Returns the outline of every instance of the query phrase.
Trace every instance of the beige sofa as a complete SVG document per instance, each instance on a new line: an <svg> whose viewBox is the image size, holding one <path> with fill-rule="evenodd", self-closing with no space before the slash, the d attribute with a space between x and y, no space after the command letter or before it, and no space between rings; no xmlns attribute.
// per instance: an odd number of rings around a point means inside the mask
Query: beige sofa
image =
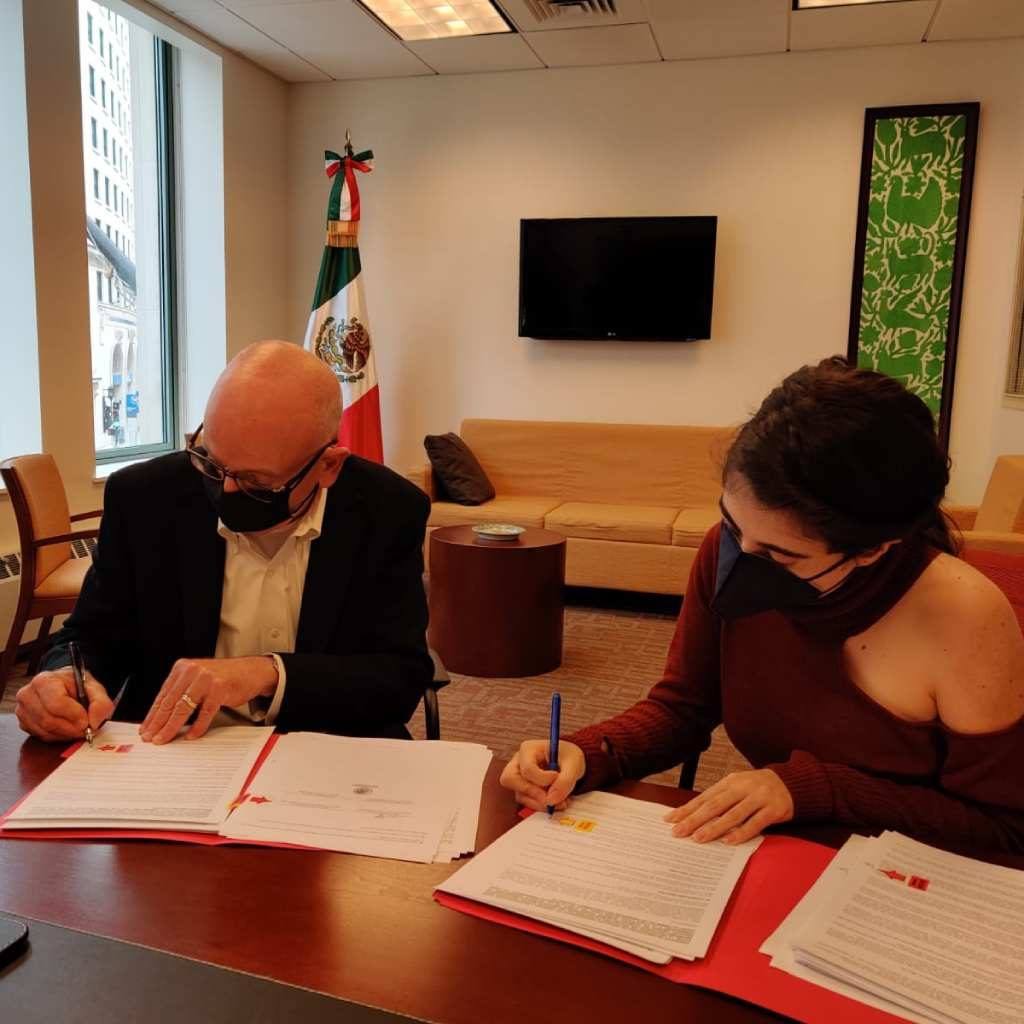
<svg viewBox="0 0 1024 1024"><path fill-rule="evenodd" d="M728 428L469 419L462 423L460 434L480 462L496 489L496 498L476 507L436 499L437 491L429 465L408 475L434 499L429 528L496 521L549 529L567 536L567 584L667 594L683 594L699 543L719 516L720 468L734 429Z"/></svg>
<svg viewBox="0 0 1024 1024"><path fill-rule="evenodd" d="M1003 455L997 459L980 506L947 506L948 512L963 532L965 550L988 550L1009 553L1024 554L1024 455Z"/></svg>

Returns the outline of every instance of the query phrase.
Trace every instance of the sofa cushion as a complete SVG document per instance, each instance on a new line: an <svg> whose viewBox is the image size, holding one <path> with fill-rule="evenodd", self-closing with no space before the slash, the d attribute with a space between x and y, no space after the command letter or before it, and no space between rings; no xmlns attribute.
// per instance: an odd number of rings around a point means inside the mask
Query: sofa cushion
<svg viewBox="0 0 1024 1024"><path fill-rule="evenodd" d="M715 504L721 492L721 465L735 431L725 427L677 426L465 419L459 431L494 485L497 494L552 495L564 501L616 504L626 502L647 506L683 508Z"/></svg>
<svg viewBox="0 0 1024 1024"><path fill-rule="evenodd" d="M569 537L573 537L668 545L671 541L672 524L678 513L677 509L667 507L624 504L605 504L581 502L567 502L558 506L545 517L545 527Z"/></svg>
<svg viewBox="0 0 1024 1024"><path fill-rule="evenodd" d="M455 432L442 435L427 435L424 439L424 445L438 483L441 497L462 505L478 505L495 497L495 489L473 453L463 440Z"/></svg>
<svg viewBox="0 0 1024 1024"><path fill-rule="evenodd" d="M528 527L543 528L545 515L559 504L557 498L521 496L497 497L480 505L470 506L461 505L446 501L433 502L428 525L432 527L473 524L489 522L503 522Z"/></svg>
<svg viewBox="0 0 1024 1024"><path fill-rule="evenodd" d="M721 511L717 506L683 509L676 518L672 526L672 544L676 546L699 548L708 530L721 518Z"/></svg>

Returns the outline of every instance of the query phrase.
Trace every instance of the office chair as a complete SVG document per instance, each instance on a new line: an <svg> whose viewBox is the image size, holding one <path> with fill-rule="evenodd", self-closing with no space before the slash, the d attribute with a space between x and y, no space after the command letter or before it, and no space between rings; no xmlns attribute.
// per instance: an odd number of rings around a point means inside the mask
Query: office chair
<svg viewBox="0 0 1024 1024"><path fill-rule="evenodd" d="M423 703L426 728L426 739L431 740L440 740L440 722L437 692L450 683L450 678L437 652L432 649L428 648L434 667L433 679L428 685L424 693Z"/></svg>
<svg viewBox="0 0 1024 1024"><path fill-rule="evenodd" d="M49 454L32 454L6 460L0 464L0 473L9 494L17 523L21 553L21 573L18 603L5 650L0 661L0 697L3 693L9 673L16 661L25 626L31 619L42 618L29 663L29 675L35 674L45 649L53 617L71 612L77 600L84 577L91 563L90 558L72 558L70 541L98 537L98 528L71 530L72 523L101 516L102 510L70 515L66 494L54 459Z"/></svg>
<svg viewBox="0 0 1024 1024"><path fill-rule="evenodd" d="M983 573L1002 590L1016 613L1022 631L1024 631L1024 553L976 549L967 546L962 555L963 559Z"/></svg>
<svg viewBox="0 0 1024 1024"><path fill-rule="evenodd" d="M694 786L696 773L699 762L699 755L697 755L688 762L684 762L681 766L678 788L682 789L693 790Z"/></svg>

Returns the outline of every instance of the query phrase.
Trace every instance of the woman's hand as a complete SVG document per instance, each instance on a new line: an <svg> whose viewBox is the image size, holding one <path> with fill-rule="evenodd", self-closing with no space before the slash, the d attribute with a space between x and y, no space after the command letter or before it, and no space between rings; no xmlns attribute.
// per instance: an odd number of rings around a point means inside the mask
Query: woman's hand
<svg viewBox="0 0 1024 1024"><path fill-rule="evenodd" d="M585 755L578 745L560 740L558 752L559 772L547 769L549 744L547 740L531 740L523 742L518 751L504 768L500 778L501 785L513 791L517 802L532 809L542 811L551 806L561 810L577 781L585 773Z"/></svg>
<svg viewBox="0 0 1024 1024"><path fill-rule="evenodd" d="M669 812L663 820L676 823L672 831L675 836L691 836L696 842L706 842L721 838L728 844L742 843L758 835L769 826L792 819L794 812L793 800L787 788L778 775L769 768L729 774L689 802Z"/></svg>

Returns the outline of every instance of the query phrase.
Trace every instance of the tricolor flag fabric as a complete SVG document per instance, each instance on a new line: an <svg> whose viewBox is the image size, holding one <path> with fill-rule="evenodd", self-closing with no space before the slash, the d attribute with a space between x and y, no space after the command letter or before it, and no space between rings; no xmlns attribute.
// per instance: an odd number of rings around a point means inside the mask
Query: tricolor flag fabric
<svg viewBox="0 0 1024 1024"><path fill-rule="evenodd" d="M353 154L348 147L344 156L328 150L325 154L325 170L332 183L327 212L327 236L304 343L305 347L330 366L339 381L344 409L339 431L339 442L355 454L377 462L383 462L379 393L372 340L362 289L361 265L358 244L358 228L361 214L357 175L372 171L372 150Z"/></svg>

